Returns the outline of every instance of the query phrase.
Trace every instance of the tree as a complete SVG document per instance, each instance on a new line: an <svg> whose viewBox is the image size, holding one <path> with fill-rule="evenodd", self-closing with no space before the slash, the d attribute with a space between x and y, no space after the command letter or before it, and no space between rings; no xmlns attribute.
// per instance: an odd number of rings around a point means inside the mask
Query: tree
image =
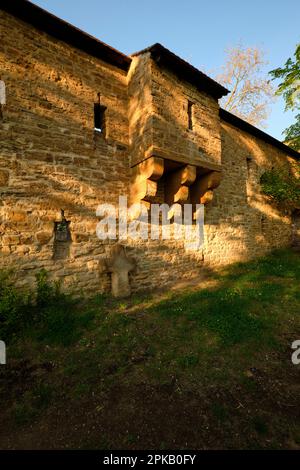
<svg viewBox="0 0 300 470"><path fill-rule="evenodd" d="M274 98L274 89L270 81L265 74L263 70L267 63L264 52L257 47L245 47L240 44L234 47L226 49L227 58L221 72L215 78L232 92L221 100L221 106L241 118L247 121L251 124L264 126L269 113L269 105Z"/></svg>
<svg viewBox="0 0 300 470"><path fill-rule="evenodd" d="M282 82L278 86L276 94L283 96L286 105L284 109L295 111L295 110L300 111L300 44L297 44L294 55L295 59L288 58L283 68L278 68L271 71L270 73L273 79L282 79ZM296 122L286 129L283 133L285 136L285 142L289 144L293 149L300 151L300 113L295 116Z"/></svg>

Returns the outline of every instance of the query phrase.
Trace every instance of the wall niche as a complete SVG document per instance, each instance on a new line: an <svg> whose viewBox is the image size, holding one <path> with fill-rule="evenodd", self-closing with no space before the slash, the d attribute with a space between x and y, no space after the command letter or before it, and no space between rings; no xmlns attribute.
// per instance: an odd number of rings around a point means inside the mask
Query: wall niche
<svg viewBox="0 0 300 470"><path fill-rule="evenodd" d="M54 236L53 255L53 259L55 260L68 258L70 255L70 246L72 241L71 236L70 225L70 221L67 221L64 214L64 210L61 210L61 220L54 223Z"/></svg>

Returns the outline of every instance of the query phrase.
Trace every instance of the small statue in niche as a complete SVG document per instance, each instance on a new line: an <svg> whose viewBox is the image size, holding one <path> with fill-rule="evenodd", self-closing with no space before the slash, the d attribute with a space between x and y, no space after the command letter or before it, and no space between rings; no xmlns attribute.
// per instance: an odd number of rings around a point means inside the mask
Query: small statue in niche
<svg viewBox="0 0 300 470"><path fill-rule="evenodd" d="M71 235L69 226L71 221L67 221L64 215L64 210L61 210L61 221L55 223L54 233L55 237L54 238L53 255L53 259L64 259L69 257L70 253Z"/></svg>
<svg viewBox="0 0 300 470"><path fill-rule="evenodd" d="M64 242L69 241L71 240L71 236L69 226L71 221L67 221L64 215L64 210L61 210L61 221L57 222L55 222L55 240Z"/></svg>

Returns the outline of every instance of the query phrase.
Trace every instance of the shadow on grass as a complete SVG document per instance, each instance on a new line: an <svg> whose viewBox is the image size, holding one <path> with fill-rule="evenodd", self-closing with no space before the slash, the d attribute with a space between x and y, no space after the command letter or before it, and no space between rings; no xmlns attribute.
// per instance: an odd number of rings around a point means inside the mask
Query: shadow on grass
<svg viewBox="0 0 300 470"><path fill-rule="evenodd" d="M76 299L70 294L63 293L59 282L48 282L46 271L42 270L36 275L36 287L35 291L22 291L15 286L13 272L0 272L0 337L9 345L18 340L26 339L30 338L37 341L66 346L70 345L78 340L82 336L82 331L90 325L94 317L94 310L83 304L80 300Z"/></svg>
<svg viewBox="0 0 300 470"><path fill-rule="evenodd" d="M195 328L200 332L206 330L217 335L221 345L228 346L250 340L258 342L263 336L265 341L273 341L272 331L278 316L277 311L283 298L299 299L299 284L290 281L300 280L300 269L299 260L295 254L288 251L279 251L257 261L236 264L224 269L222 273L217 275L219 282L218 288L189 291L181 295L175 294L170 299L162 301L149 310L167 318L184 317L194 322Z"/></svg>
<svg viewBox="0 0 300 470"><path fill-rule="evenodd" d="M214 273L214 287L139 296L120 301L105 295L98 295L88 300L74 300L72 296L56 295L55 285L48 285L44 276L40 280L38 306L30 312L37 321L18 331L18 342L9 347L10 358L14 352L15 359L3 372L3 380L0 384L0 396L7 411L3 415L3 423L11 422L10 442L15 443L18 436L23 436L19 428L34 430L37 441L44 432L48 443L63 443L65 447L98 448L104 446L130 448L134 445L156 448L159 444L168 448L176 441L180 449L187 442L212 448L217 446L270 447L276 441L285 442L296 419L293 394L294 374L286 349L299 328L299 254L282 251L254 262L234 265ZM280 409L280 421L274 414L274 409ZM99 429L103 429L103 440L99 441ZM95 429L85 438L85 429ZM243 441L238 437L248 433L249 437ZM263 413L257 411L258 404L263 407ZM208 419L208 427L203 426L204 419ZM9 301L3 308L13 307ZM284 408L282 397L289 406ZM77 427L81 421L85 428ZM142 440L135 442L137 434Z"/></svg>

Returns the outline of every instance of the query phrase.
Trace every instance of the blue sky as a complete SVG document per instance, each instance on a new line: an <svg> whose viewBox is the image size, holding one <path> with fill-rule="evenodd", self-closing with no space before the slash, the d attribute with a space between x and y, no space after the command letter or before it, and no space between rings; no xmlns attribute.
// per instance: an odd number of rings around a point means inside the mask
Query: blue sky
<svg viewBox="0 0 300 470"><path fill-rule="evenodd" d="M265 50L269 61L268 70L283 65L287 58L293 54L296 44L300 42L300 0L251 0L246 1L240 0L120 0L32 0L38 5L55 14L121 51L127 54L140 50L156 42L160 42L175 53L207 73L218 68L224 63L225 57L224 49L241 41L247 46L260 46ZM281 131L293 122L293 114L284 112L284 102L280 97L272 107L272 111L265 131L282 141Z"/></svg>

